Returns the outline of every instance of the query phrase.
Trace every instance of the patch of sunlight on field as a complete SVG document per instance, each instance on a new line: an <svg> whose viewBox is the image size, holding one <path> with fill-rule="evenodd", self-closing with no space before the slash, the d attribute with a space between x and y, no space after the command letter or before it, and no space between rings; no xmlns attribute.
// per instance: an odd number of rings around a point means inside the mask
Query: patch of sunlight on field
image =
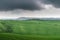
<svg viewBox="0 0 60 40"><path fill-rule="evenodd" d="M20 29L22 32L26 32L25 28L24 30L24 25L23 27L21 24Z"/></svg>

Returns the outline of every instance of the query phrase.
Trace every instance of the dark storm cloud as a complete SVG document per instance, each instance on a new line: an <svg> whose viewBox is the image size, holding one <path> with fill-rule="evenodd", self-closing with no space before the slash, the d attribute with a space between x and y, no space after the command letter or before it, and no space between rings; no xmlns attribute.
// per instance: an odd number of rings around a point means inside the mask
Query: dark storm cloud
<svg viewBox="0 0 60 40"><path fill-rule="evenodd" d="M32 0L0 0L0 10L11 10L16 9L20 9L33 10L38 9L40 8L36 5L38 4L34 4L36 3Z"/></svg>
<svg viewBox="0 0 60 40"><path fill-rule="evenodd" d="M0 10L11 10L18 9L31 10L35 10L42 9L42 7L40 7L40 3L41 4L40 2L39 7L37 3L36 5L36 1L38 1L38 0L0 0ZM51 4L55 6L57 8L59 8L60 6L60 0L41 0L39 1L43 3L47 4Z"/></svg>

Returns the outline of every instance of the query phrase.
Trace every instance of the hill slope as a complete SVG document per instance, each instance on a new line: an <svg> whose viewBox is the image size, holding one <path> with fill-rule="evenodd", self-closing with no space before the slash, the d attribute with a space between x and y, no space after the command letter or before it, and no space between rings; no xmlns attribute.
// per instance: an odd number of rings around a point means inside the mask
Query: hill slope
<svg viewBox="0 0 60 40"><path fill-rule="evenodd" d="M49 21L44 20L46 21L42 20L39 21L35 20L26 20L28 21L24 20L25 21L20 20L16 21L18 20L0 20L0 40L60 40L60 20L47 20ZM8 33L8 34L7 35L7 33ZM9 33L10 33L10 34L9 35Z"/></svg>

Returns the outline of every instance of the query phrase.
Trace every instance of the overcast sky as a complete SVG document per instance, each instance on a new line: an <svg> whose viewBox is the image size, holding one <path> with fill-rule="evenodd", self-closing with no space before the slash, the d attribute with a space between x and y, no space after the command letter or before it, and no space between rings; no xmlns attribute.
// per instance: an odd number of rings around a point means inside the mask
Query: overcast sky
<svg viewBox="0 0 60 40"><path fill-rule="evenodd" d="M32 17L43 18L48 17L48 18L52 17L56 18L60 18L60 0L0 0L0 19L6 18L10 18L14 19L12 18L25 17Z"/></svg>

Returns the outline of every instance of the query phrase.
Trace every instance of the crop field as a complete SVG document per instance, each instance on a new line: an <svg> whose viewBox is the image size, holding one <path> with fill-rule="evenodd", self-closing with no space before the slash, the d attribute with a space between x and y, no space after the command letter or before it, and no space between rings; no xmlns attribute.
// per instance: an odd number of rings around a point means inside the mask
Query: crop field
<svg viewBox="0 0 60 40"><path fill-rule="evenodd" d="M37 20L23 20L23 21L22 20L0 20L0 38L1 40L5 40L6 39L6 40L60 40L60 20L39 20L38 22ZM11 39L11 36L12 36L12 39ZM14 35L14 34L16 34ZM3 35L1 36L1 35ZM15 36L16 36L16 37ZM25 37L26 36L26 37ZM15 38L14 37L15 37ZM10 38L10 39L9 39ZM20 39L19 39L20 38Z"/></svg>

